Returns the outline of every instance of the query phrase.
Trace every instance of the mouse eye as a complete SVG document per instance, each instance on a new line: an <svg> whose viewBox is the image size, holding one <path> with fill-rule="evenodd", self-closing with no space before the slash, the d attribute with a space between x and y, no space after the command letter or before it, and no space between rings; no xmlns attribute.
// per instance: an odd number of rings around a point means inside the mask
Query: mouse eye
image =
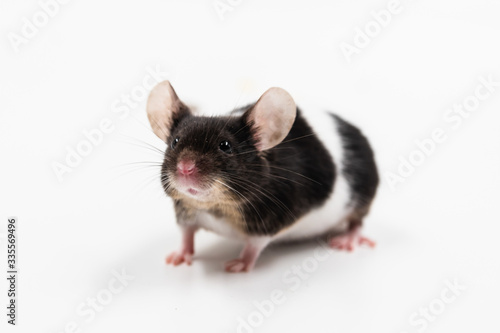
<svg viewBox="0 0 500 333"><path fill-rule="evenodd" d="M227 141L222 141L219 145L219 149L225 153L229 154L232 153L232 148L229 142Z"/></svg>
<svg viewBox="0 0 500 333"><path fill-rule="evenodd" d="M179 141L179 137L177 137L172 141L171 146L171 147L173 150Z"/></svg>

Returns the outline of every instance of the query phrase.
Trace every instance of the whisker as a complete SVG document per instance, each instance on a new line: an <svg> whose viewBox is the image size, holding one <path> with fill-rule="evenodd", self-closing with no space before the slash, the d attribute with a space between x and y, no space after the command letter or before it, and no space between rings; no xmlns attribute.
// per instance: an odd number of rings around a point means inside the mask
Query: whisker
<svg viewBox="0 0 500 333"><path fill-rule="evenodd" d="M284 168L268 165L246 164L249 166L270 167L271 168L272 168L289 172L304 178L315 183L319 185L323 185L324 184L320 183L315 180L301 174L291 170Z"/></svg>
<svg viewBox="0 0 500 333"><path fill-rule="evenodd" d="M240 131L250 126L249 125L247 122L246 124L233 134L234 135L238 134Z"/></svg>
<svg viewBox="0 0 500 333"><path fill-rule="evenodd" d="M234 156L237 156L252 153L259 153L260 151L256 149L254 150L248 151L240 153L234 154ZM274 147L273 150L294 150L294 148L292 147Z"/></svg>
<svg viewBox="0 0 500 333"><path fill-rule="evenodd" d="M312 136L316 135L313 133L311 133L309 134L295 138L294 138L287 140L281 142L280 144L287 143L301 139Z"/></svg>
<svg viewBox="0 0 500 333"><path fill-rule="evenodd" d="M120 133L120 135L128 139L134 140L138 142L134 142L122 141L128 144L131 144L140 147L145 148L160 154L163 157L165 153L166 152L153 145L152 144L140 139L136 138Z"/></svg>
<svg viewBox="0 0 500 333"><path fill-rule="evenodd" d="M254 210L259 217L262 223L262 225L266 228L266 232L267 230L265 223L255 206L240 192L232 187L219 180L215 179L214 181L228 188L238 195L252 206Z"/></svg>
<svg viewBox="0 0 500 333"><path fill-rule="evenodd" d="M306 184L301 183L297 181L284 177L272 174L268 174L261 172L253 170L247 170L243 171L246 173L247 172L253 173L259 176L266 177L270 179L280 179L284 180L289 181L302 186L306 186ZM228 171L240 171L240 169L225 169ZM279 183L286 184L285 182L281 181Z"/></svg>
<svg viewBox="0 0 500 333"><path fill-rule="evenodd" d="M292 218L296 219L295 215L291 211L285 204L270 192L262 187L256 184L242 178L234 177L229 177L227 178L232 178L232 181L239 182L240 182L240 185L243 184L252 188L260 193L270 200L284 211L286 210L290 215Z"/></svg>

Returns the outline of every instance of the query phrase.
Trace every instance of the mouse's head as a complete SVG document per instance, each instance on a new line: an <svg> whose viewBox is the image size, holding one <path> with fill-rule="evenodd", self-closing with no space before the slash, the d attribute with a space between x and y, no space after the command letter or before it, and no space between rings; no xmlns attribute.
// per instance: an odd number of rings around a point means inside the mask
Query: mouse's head
<svg viewBox="0 0 500 333"><path fill-rule="evenodd" d="M284 140L294 123L296 115L296 106L290 95L282 88L272 88L266 91L257 102L246 109L242 115L222 117L205 117L193 115L189 108L181 101L168 81L164 81L156 86L150 94L147 104L147 114L154 133L167 144L161 175L162 183L167 194L178 199L189 198L201 202L231 203L244 201L245 193L254 192L251 187L262 186L268 177L269 169L266 157L266 152Z"/></svg>

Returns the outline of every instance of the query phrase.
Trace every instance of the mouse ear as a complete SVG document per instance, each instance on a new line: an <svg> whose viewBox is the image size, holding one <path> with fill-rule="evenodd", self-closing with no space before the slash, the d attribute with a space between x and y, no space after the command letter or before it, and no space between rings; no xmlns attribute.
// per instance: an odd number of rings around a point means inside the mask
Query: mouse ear
<svg viewBox="0 0 500 333"><path fill-rule="evenodd" d="M269 149L282 142L289 132L295 120L296 114L296 106L294 101L290 94L283 89L274 87L267 90L250 110L246 111L243 116L251 126L253 131L257 149L261 151Z"/></svg>
<svg viewBox="0 0 500 333"><path fill-rule="evenodd" d="M172 128L181 118L190 113L189 109L178 97L169 81L166 80L156 85L151 92L148 98L147 105L147 115L154 133L165 142Z"/></svg>

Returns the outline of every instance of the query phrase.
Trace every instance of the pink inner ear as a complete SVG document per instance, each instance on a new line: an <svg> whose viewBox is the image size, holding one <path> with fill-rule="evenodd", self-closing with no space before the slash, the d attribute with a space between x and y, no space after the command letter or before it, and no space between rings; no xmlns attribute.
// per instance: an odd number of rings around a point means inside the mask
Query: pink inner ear
<svg viewBox="0 0 500 333"><path fill-rule="evenodd" d="M179 99L169 81L163 81L154 87L148 98L147 105L147 113L152 128L155 134L163 141L168 137L173 115L181 109L184 105Z"/></svg>
<svg viewBox="0 0 500 333"><path fill-rule="evenodd" d="M254 138L256 142L257 149L261 151L265 149L264 148L269 140L269 139L266 134L267 132L267 127L270 126L270 120L261 113L256 113L254 119L254 127L255 131L254 134Z"/></svg>
<svg viewBox="0 0 500 333"><path fill-rule="evenodd" d="M250 112L249 119L254 122L254 137L257 143L256 145L258 150L267 150L279 144L286 136L289 132L292 126L296 116L296 107L294 102L290 95L284 90L280 88L271 88L265 92L257 102Z"/></svg>

